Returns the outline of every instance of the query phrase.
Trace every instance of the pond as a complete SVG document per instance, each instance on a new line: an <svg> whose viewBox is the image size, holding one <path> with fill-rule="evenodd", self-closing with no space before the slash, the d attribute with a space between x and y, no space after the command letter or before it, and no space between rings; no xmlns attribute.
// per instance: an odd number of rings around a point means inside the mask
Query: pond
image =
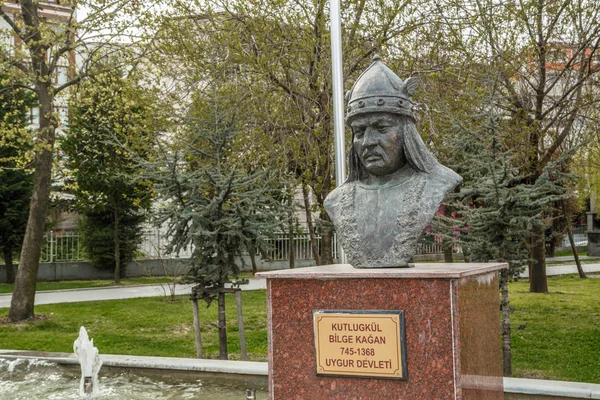
<svg viewBox="0 0 600 400"><path fill-rule="evenodd" d="M256 400L263 400L267 398L267 393L264 387L229 381L224 381L210 378L206 379L176 378L170 377L168 371L148 377L139 372L131 370L121 370L117 372L102 370L100 374L100 395L96 398L100 400L163 400L203 399L218 400L246 400L246 388L256 389ZM0 400L50 400L77 399L82 398L78 395L80 374L79 367L75 368L44 361L29 359L19 359L9 360L0 358Z"/></svg>

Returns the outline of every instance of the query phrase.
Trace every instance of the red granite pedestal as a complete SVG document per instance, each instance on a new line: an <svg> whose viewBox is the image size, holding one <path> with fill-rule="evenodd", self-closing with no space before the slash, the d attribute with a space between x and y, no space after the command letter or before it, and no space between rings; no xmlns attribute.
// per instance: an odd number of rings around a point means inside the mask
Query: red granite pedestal
<svg viewBox="0 0 600 400"><path fill-rule="evenodd" d="M498 271L506 267L505 263L466 264L418 264L413 268L391 269L356 269L344 264L260 273L258 276L267 279L269 343L269 395L271 399L325 399L482 400L503 400L502 364L498 280ZM407 380L348 377L317 376L313 310L404 310L407 371Z"/></svg>

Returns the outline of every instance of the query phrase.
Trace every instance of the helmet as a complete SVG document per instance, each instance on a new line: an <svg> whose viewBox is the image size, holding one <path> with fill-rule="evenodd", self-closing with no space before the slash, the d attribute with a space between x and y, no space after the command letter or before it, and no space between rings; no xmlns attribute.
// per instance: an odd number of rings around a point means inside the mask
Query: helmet
<svg viewBox="0 0 600 400"><path fill-rule="evenodd" d="M365 70L355 83L352 89L346 95L346 100L348 103L346 118L347 123L355 116L360 114L376 112L384 112L397 114L409 117L414 120L413 110L413 103L410 99L416 90L418 78L411 77L403 81L390 69L382 62L380 57L377 54L373 59L373 63Z"/></svg>

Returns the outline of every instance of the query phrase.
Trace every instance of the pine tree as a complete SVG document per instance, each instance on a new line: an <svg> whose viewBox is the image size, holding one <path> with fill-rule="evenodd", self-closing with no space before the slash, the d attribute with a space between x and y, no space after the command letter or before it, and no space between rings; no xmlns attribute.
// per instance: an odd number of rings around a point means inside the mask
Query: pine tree
<svg viewBox="0 0 600 400"><path fill-rule="evenodd" d="M481 262L496 261L508 262L509 267L500 273L500 286L502 293L502 326L504 342L504 375L511 376L510 333L510 314L507 282L512 279L518 279L524 267L530 248L537 244L531 241L531 229L534 224L543 225L549 223L543 218L556 202L560 202L569 197L571 192L569 187L570 175L563 172L565 164L570 157L570 153L563 154L556 160L548 163L538 178L531 184L523 183L511 151L502 145L502 120L490 113L474 117L478 122L472 127L458 124L451 134L448 142L453 144L447 164L462 175L464 180L459 190L453 197L455 205L460 204L463 229L460 236L461 245L469 250L471 259Z"/></svg>
<svg viewBox="0 0 600 400"><path fill-rule="evenodd" d="M161 202L157 211L158 223L167 224L170 241L166 250L171 253L191 247L190 270L185 280L198 284L192 294L206 301L209 306L213 300L218 298L219 315L224 317L224 293L220 291L228 283L238 285L246 282L238 279L240 270L238 262L241 256L250 251L267 252L269 238L284 228L288 218L288 209L283 200L291 188L277 172L260 166L248 167L248 160L244 160L243 144L235 143L238 136L235 123L220 116L211 119L190 117L185 123L185 139L162 144L162 156L154 166L152 173L156 191ZM221 358L227 359L225 322L220 320Z"/></svg>

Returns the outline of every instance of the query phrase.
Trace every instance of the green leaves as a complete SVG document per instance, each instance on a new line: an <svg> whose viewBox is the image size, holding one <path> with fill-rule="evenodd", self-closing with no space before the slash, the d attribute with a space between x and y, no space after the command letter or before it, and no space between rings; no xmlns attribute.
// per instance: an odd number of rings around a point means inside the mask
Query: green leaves
<svg viewBox="0 0 600 400"><path fill-rule="evenodd" d="M0 250L11 253L19 248L24 234L29 211L29 204L33 183L30 167L31 157L31 133L27 128L28 122L26 117L29 107L35 103L34 98L30 93L21 89L15 89L8 85L5 76L0 76Z"/></svg>
<svg viewBox="0 0 600 400"><path fill-rule="evenodd" d="M61 143L65 156L65 165L71 170L67 180L68 186L76 197L76 209L84 218L81 228L88 253L96 265L106 268L114 268L116 260L115 237L120 245L120 262L124 265L132 259L141 235L141 224L145 219L145 211L149 209L152 201L152 183L143 177L144 168L140 161L150 159L155 135L162 128L154 115L156 103L151 92L139 86L134 73L127 78L117 67L108 72L103 72L84 82L71 100L69 131Z"/></svg>

